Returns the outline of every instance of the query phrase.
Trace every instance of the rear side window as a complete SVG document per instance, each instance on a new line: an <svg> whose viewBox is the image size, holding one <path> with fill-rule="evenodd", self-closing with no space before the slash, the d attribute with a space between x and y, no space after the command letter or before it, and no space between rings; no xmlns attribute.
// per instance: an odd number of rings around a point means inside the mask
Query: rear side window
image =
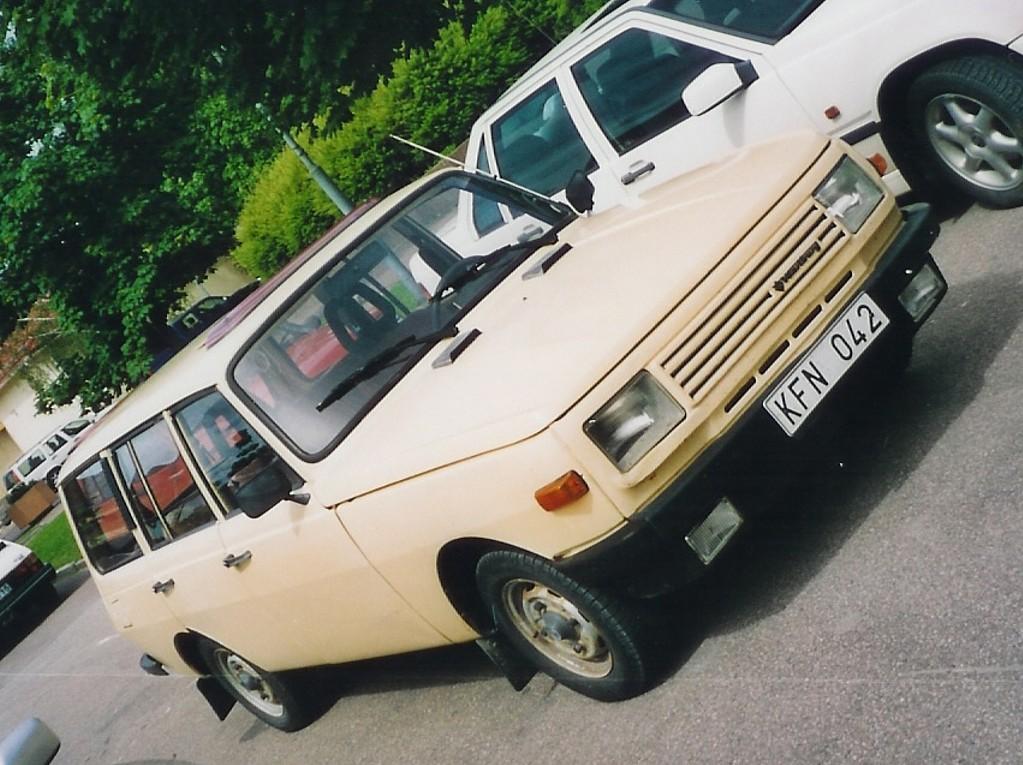
<svg viewBox="0 0 1023 765"><path fill-rule="evenodd" d="M691 117L681 99L682 90L711 64L736 61L725 55L641 29L628 29L572 66L571 71L591 112L617 153L624 153Z"/></svg>
<svg viewBox="0 0 1023 765"><path fill-rule="evenodd" d="M243 509L252 515L261 514L282 500L303 482L219 393L214 392L183 407L175 416L189 448L225 509L229 512Z"/></svg>
<svg viewBox="0 0 1023 765"><path fill-rule="evenodd" d="M62 427L65 434L73 436L79 433L91 424L90 419L80 418L71 421Z"/></svg>
<svg viewBox="0 0 1023 765"><path fill-rule="evenodd" d="M140 556L141 550L132 532L132 524L121 502L111 475L104 462L97 461L80 472L71 480L64 483L63 487L69 512L84 546L85 551L93 565L101 573L105 573Z"/></svg>
<svg viewBox="0 0 1023 765"><path fill-rule="evenodd" d="M508 112L495 123L492 130L494 149L500 176L532 190L550 195L565 189L577 169L589 174L597 168L596 161L582 140L566 108L560 91L555 81L551 81Z"/></svg>
<svg viewBox="0 0 1023 765"><path fill-rule="evenodd" d="M140 507L151 507L160 517L172 537L178 537L214 521L215 517L199 490L183 458L174 441L167 423L163 420L158 420L149 428L132 438L128 443L142 477L128 485Z"/></svg>

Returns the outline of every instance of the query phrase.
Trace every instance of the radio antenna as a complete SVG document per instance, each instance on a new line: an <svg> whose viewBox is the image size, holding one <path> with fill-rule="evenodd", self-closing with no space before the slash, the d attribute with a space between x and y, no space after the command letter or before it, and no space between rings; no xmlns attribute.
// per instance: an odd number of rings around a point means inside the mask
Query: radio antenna
<svg viewBox="0 0 1023 765"><path fill-rule="evenodd" d="M390 134L389 137L401 143L421 151L437 158L451 163L465 170L465 163L458 160L430 149L420 144L394 134Z"/></svg>

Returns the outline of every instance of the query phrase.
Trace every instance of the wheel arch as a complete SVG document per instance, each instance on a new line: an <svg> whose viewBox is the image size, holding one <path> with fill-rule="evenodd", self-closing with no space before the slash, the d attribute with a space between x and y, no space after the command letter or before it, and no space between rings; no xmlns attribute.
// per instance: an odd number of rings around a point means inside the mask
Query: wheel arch
<svg viewBox="0 0 1023 765"><path fill-rule="evenodd" d="M989 56L1005 58L1023 67L1023 56L1000 44L980 38L966 38L947 42L923 52L903 62L886 75L878 90L877 107L882 137L894 152L902 141L898 125L908 90L916 77L931 67L946 61L971 56ZM900 163L900 157L896 156L896 161Z"/></svg>
<svg viewBox="0 0 1023 765"><path fill-rule="evenodd" d="M210 671L202 657L199 650L199 644L200 640L209 638L190 630L175 635L173 643L181 659L193 670L200 675L207 675Z"/></svg>
<svg viewBox="0 0 1023 765"><path fill-rule="evenodd" d="M469 537L450 541L441 548L437 557L437 571L439 580L446 597L464 621L478 633L485 634L493 629L495 625L491 614L476 586L476 567L480 559L489 552L504 550L534 553L512 545L485 538Z"/></svg>

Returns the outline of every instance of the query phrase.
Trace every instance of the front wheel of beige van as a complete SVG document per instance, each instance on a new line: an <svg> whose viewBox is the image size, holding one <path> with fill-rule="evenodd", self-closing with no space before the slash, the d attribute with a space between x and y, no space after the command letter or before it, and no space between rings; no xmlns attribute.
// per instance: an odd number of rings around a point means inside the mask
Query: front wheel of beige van
<svg viewBox="0 0 1023 765"><path fill-rule="evenodd" d="M211 673L237 701L262 721L275 728L288 732L299 730L311 721L305 707L280 675L263 670L232 651L214 642L204 639L199 643L199 651Z"/></svg>
<svg viewBox="0 0 1023 765"><path fill-rule="evenodd" d="M644 650L644 632L639 618L626 604L611 596L589 587L567 576L546 560L518 551L496 551L483 556L477 566L477 585L492 610L499 628L527 659L560 683L586 696L605 701L626 699L643 692L648 687L650 672L649 659Z"/></svg>

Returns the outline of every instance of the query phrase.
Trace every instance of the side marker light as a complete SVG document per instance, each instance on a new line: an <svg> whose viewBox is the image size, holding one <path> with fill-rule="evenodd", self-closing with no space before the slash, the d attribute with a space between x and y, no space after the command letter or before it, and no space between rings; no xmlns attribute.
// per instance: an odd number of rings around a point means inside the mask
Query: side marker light
<svg viewBox="0 0 1023 765"><path fill-rule="evenodd" d="M548 512L555 511L564 507L577 500L589 492L589 488L582 476L573 469L550 483L537 490L534 496L541 507Z"/></svg>

